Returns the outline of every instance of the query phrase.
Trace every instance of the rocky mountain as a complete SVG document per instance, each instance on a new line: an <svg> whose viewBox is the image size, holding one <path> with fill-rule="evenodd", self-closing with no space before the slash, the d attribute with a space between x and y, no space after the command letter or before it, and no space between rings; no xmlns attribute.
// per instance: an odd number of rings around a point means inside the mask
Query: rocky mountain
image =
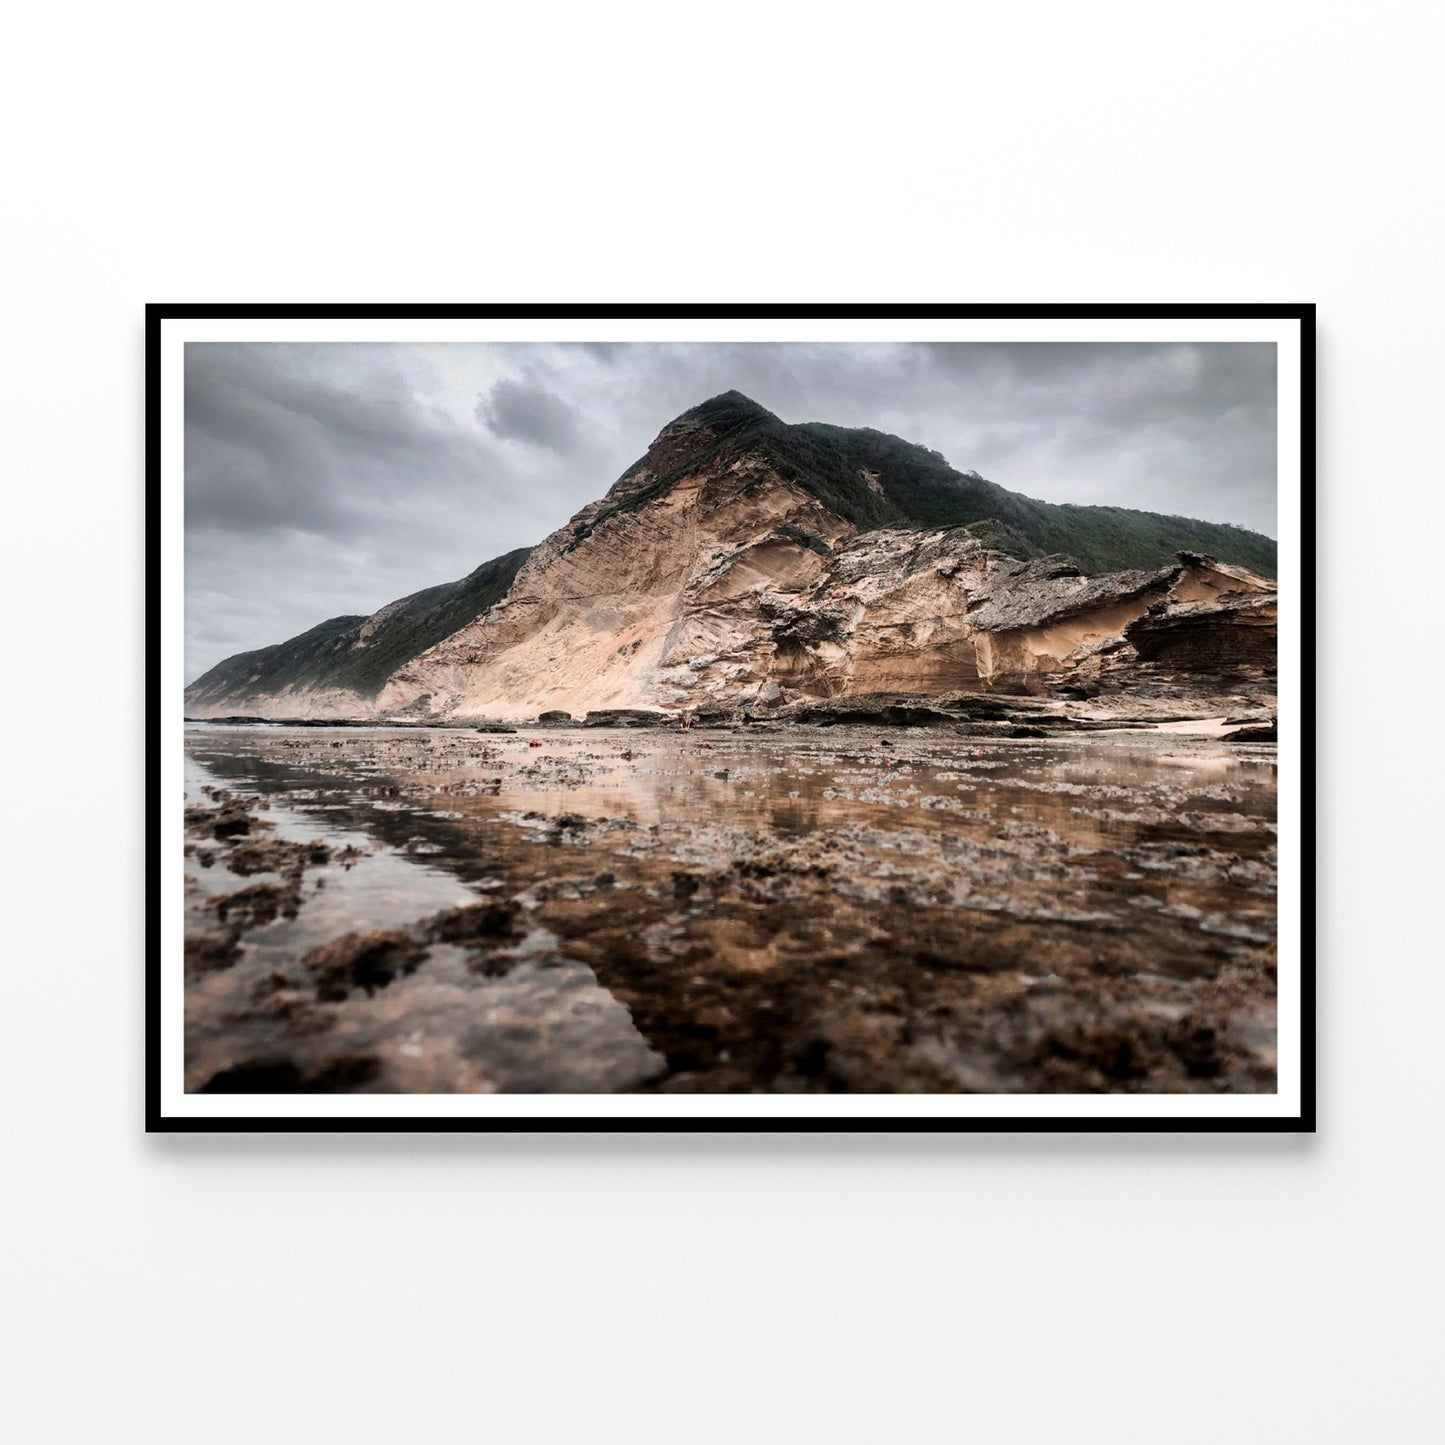
<svg viewBox="0 0 1445 1445"><path fill-rule="evenodd" d="M372 712L375 696L396 669L476 618L505 596L530 549L520 549L486 563L461 580L429 588L391 603L370 616L341 616L322 623L289 641L227 658L199 678L186 689L186 709L196 715L251 712L272 717L359 716Z"/></svg>
<svg viewBox="0 0 1445 1445"><path fill-rule="evenodd" d="M186 690L189 716L531 718L551 708L576 713L615 708L774 708L807 700L885 691L928 693L1100 685L1125 662L1189 668L1219 658L1253 671L1272 667L1275 543L1243 529L1115 508L1062 506L1026 499L972 473L958 473L937 454L877 431L788 424L732 391L689 411L669 425L608 492L535 547L488 563L464 580L393 603L370 618L336 618L285 644L228 659Z"/></svg>

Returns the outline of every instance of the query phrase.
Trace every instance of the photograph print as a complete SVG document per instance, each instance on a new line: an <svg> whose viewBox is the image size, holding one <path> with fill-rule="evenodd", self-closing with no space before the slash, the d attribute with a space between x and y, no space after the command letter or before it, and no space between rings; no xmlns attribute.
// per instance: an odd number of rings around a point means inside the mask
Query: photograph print
<svg viewBox="0 0 1445 1445"><path fill-rule="evenodd" d="M149 1129L1132 1129L1313 1129L1311 693L1313 309L1309 307L155 307L149 309L150 737Z"/></svg>

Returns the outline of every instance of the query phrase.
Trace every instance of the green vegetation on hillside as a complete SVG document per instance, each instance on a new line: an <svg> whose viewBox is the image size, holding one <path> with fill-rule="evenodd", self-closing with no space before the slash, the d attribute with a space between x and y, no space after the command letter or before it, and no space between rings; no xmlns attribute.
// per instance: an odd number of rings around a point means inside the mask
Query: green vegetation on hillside
<svg viewBox="0 0 1445 1445"><path fill-rule="evenodd" d="M187 701L203 702L209 697L234 696L271 691L321 670L349 649L360 626L367 620L365 616L340 616L326 621L284 643L229 657L198 678L187 690Z"/></svg>
<svg viewBox="0 0 1445 1445"><path fill-rule="evenodd" d="M532 549L522 548L486 563L463 579L420 591L389 605L364 646L357 646L366 617L338 617L284 643L227 658L187 688L187 700L199 704L222 698L237 700L277 692L289 686L345 689L373 698L398 667L467 625L503 597Z"/></svg>
<svg viewBox="0 0 1445 1445"><path fill-rule="evenodd" d="M610 515L641 507L686 476L752 452L764 458L779 475L803 487L836 514L864 530L885 527L937 528L984 522L998 523L999 549L1027 555L1067 554L1089 573L1167 566L1179 550L1203 552L1274 577L1277 551L1275 541L1239 527L1117 507L1049 503L1026 498L971 472L959 473L938 453L877 430L845 428L822 423L789 425L738 392L714 397L680 419L705 427L696 450L597 517L589 531ZM624 475L625 482L647 463L645 457Z"/></svg>
<svg viewBox="0 0 1445 1445"><path fill-rule="evenodd" d="M1204 552L1273 577L1276 566L1276 542L1240 527L1117 507L1046 503L1022 496L970 472L956 472L940 454L877 431L809 423L791 428L783 449L798 481L836 511L861 527L904 524L928 528L987 521L1002 523L999 546L1007 551L1010 532L1045 554L1065 553L1090 573L1168 565L1179 550ZM874 474L885 497L871 491L862 473Z"/></svg>

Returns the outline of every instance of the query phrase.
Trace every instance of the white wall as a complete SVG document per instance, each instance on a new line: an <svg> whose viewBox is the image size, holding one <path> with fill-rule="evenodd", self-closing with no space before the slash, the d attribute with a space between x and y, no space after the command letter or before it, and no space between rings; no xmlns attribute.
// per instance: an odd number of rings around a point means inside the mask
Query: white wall
<svg viewBox="0 0 1445 1445"><path fill-rule="evenodd" d="M6 647L4 1042L4 1251L0 1266L0 1424L19 1441L405 1441L727 1440L1416 1441L1436 1435L1429 1381L1438 1368L1440 987L1438 661L1419 624L1439 611L1441 237L1437 12L1432 6L1296 4L794 7L762 5L494 9L464 5L30 7L9 19L0 107L8 156L0 201ZM1321 308L1322 1127L1316 1139L146 1139L141 1132L142 304L149 300L1316 300Z"/></svg>

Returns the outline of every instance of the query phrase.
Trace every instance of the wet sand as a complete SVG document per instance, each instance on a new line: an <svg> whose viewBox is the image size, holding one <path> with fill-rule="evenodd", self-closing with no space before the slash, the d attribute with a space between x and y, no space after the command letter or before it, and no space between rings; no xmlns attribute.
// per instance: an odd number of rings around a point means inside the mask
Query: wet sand
<svg viewBox="0 0 1445 1445"><path fill-rule="evenodd" d="M1275 1089L1275 748L1168 733L1092 733L1045 740L971 737L949 730L834 727L665 732L573 728L496 736L449 730L187 727L186 1085L194 1091L1255 1092Z"/></svg>

